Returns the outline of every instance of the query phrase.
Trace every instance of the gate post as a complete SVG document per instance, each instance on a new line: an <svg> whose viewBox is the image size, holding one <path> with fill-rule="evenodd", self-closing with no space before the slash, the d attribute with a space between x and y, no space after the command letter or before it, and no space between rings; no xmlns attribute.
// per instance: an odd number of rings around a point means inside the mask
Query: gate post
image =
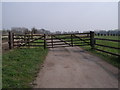
<svg viewBox="0 0 120 90"><path fill-rule="evenodd" d="M30 47L30 34L28 34L28 40L27 38L28 47Z"/></svg>
<svg viewBox="0 0 120 90"><path fill-rule="evenodd" d="M26 47L27 41L27 34L26 36L27 33L25 31L24 38L24 43Z"/></svg>
<svg viewBox="0 0 120 90"><path fill-rule="evenodd" d="M33 32L31 30L31 37L30 37L33 41Z"/></svg>
<svg viewBox="0 0 120 90"><path fill-rule="evenodd" d="M73 34L71 34L71 44L73 48Z"/></svg>
<svg viewBox="0 0 120 90"><path fill-rule="evenodd" d="M12 41L11 39L12 43L12 48L14 48L14 33L12 33Z"/></svg>
<svg viewBox="0 0 120 90"><path fill-rule="evenodd" d="M51 35L51 39L52 47L53 49L53 35Z"/></svg>
<svg viewBox="0 0 120 90"><path fill-rule="evenodd" d="M46 34L44 34L44 49L46 49Z"/></svg>
<svg viewBox="0 0 120 90"><path fill-rule="evenodd" d="M9 31L8 38L9 49L12 49L12 36L11 31Z"/></svg>
<svg viewBox="0 0 120 90"><path fill-rule="evenodd" d="M94 36L94 32L92 31L90 31L90 43L91 49L94 49L95 43Z"/></svg>

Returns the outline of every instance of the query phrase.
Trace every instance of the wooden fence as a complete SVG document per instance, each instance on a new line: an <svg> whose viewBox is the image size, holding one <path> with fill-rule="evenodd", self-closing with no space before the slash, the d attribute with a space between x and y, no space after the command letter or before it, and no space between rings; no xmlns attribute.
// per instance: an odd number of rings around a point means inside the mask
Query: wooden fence
<svg viewBox="0 0 120 90"><path fill-rule="evenodd" d="M120 49L119 46L120 40L114 40L110 39L98 38L94 38L95 44L94 42L94 46L106 47L107 48L114 49L118 50L118 53ZM97 40L108 41L113 42L117 42L118 43L118 47L114 47L109 45L97 44L97 42L96 44ZM113 55L118 56L120 57L120 54L115 54L117 53L110 52L100 49L99 49L95 47L94 48L95 50L109 54Z"/></svg>
<svg viewBox="0 0 120 90"><path fill-rule="evenodd" d="M9 40L9 49L11 49L15 47L23 47L21 46L32 47L30 46L35 47L41 47L41 46L45 48L43 49L48 48L56 48L53 46L57 45L61 45L61 46L63 45L56 42L63 42L68 45L72 47L75 46L82 46L89 45L91 46L91 50L92 49L102 52L117 56L120 56L120 54L115 54L117 53L110 52L100 49L96 48L96 46L104 47L109 48L120 50L120 48L119 47L115 47L99 44L97 44L96 41L99 40L107 41L118 42L119 44L120 40L105 39L101 38L95 38L94 35L95 35L94 32L90 31L89 33L83 33L67 34L48 34L50 35L42 34L35 35L33 34L17 35L13 33L9 32L8 38ZM85 43L82 45L76 45L78 44L74 42L77 41L82 41ZM55 41L55 39L59 40L60 41ZM80 40L75 40L77 38ZM31 43L35 43L35 44L31 44ZM40 44L37 45L37 43L38 43ZM70 40L65 40L68 39ZM49 42L47 41L50 40ZM35 42L36 41L38 42ZM51 44L48 44L49 43Z"/></svg>

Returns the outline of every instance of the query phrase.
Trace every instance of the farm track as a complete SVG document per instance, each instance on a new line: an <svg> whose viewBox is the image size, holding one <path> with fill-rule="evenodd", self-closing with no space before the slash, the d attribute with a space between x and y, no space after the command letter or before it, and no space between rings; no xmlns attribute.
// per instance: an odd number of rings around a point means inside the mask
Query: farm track
<svg viewBox="0 0 120 90"><path fill-rule="evenodd" d="M66 43L61 41L62 40L57 39L53 39L53 47L60 47L64 46L69 47L69 45L68 44L64 44ZM47 47L52 47L52 41L51 40L47 40ZM49 42L50 42L50 43L49 44Z"/></svg>
<svg viewBox="0 0 120 90"><path fill-rule="evenodd" d="M43 67L38 74L38 75L35 81L34 82L35 85L34 88L118 88L118 69L97 57L78 47L63 47L61 48L50 48L49 52L43 65Z"/></svg>

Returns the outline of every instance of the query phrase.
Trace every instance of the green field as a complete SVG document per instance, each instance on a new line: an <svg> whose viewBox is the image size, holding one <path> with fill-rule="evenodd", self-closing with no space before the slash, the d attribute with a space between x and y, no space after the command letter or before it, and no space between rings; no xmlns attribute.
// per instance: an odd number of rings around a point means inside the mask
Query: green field
<svg viewBox="0 0 120 90"><path fill-rule="evenodd" d="M106 46L119 47L119 43L117 42L108 41L102 40L96 40L96 44L106 45ZM119 54L119 52L120 50L116 49L106 48L108 47L103 47L95 45L95 49L96 48L110 52L114 53ZM119 39L118 36L95 36L95 38L100 38L107 39L118 40ZM86 49L90 49L90 47L88 45L87 47L85 46ZM107 55L109 55L108 53Z"/></svg>
<svg viewBox="0 0 120 90"><path fill-rule="evenodd" d="M116 40L120 39L120 36L95 36L95 38L103 38Z"/></svg>
<svg viewBox="0 0 120 90"><path fill-rule="evenodd" d="M34 80L40 68L40 66L43 62L48 51L46 48L45 51L43 47L39 47L37 48L30 48L14 49L10 51L3 54L3 58L2 63L3 61L2 66L3 64L2 71L2 78L3 88L30 88L32 87L30 83Z"/></svg>
<svg viewBox="0 0 120 90"><path fill-rule="evenodd" d="M106 41L101 40L97 40L96 43L99 44L110 46L115 47L119 47L118 43L119 44L118 42ZM120 50L116 49L114 49L103 47L97 46L95 47L106 51L108 51L116 54L120 54L119 53ZM98 38L103 38L107 39L118 40L118 36L99 36L101 37L95 36Z"/></svg>

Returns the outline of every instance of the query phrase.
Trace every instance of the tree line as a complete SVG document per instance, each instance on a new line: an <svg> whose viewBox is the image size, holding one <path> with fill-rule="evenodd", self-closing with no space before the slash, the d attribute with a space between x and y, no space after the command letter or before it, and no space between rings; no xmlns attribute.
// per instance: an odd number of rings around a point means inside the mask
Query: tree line
<svg viewBox="0 0 120 90"><path fill-rule="evenodd" d="M2 34L5 35L7 35L9 31L13 32L11 33L22 34L30 33L35 34L48 34L52 33L48 30L42 29L38 29L34 27L30 29L23 27L12 27L11 30L5 30L6 29L2 30Z"/></svg>
<svg viewBox="0 0 120 90"><path fill-rule="evenodd" d="M2 34L4 35L8 35L8 32L11 31L12 33L21 34L29 33L36 34L61 34L74 33L79 33L79 31L68 31L70 32L65 31L61 32L63 31L58 31L52 32L49 30L44 29L40 29L34 28L36 27L31 28L31 30L27 28L23 27L12 27L11 30L4 30L6 29L2 30Z"/></svg>
<svg viewBox="0 0 120 90"><path fill-rule="evenodd" d="M108 31L104 30L94 31L95 33L95 35L100 36L120 36L120 30L116 29L114 30L106 30Z"/></svg>
<svg viewBox="0 0 120 90"><path fill-rule="evenodd" d="M59 31L51 32L50 30L42 29L38 29L34 27L30 29L23 27L12 27L11 30L4 30L6 29L2 30L2 34L4 35L8 35L8 32L11 31L12 33L21 34L29 33L36 34L68 34L75 33L79 33L79 31L65 31L61 32L63 31ZM107 36L105 35L110 36L120 36L120 30L116 29L114 30L100 30L94 31L95 33L95 35L100 36ZM89 31L84 31L87 32L91 32Z"/></svg>

